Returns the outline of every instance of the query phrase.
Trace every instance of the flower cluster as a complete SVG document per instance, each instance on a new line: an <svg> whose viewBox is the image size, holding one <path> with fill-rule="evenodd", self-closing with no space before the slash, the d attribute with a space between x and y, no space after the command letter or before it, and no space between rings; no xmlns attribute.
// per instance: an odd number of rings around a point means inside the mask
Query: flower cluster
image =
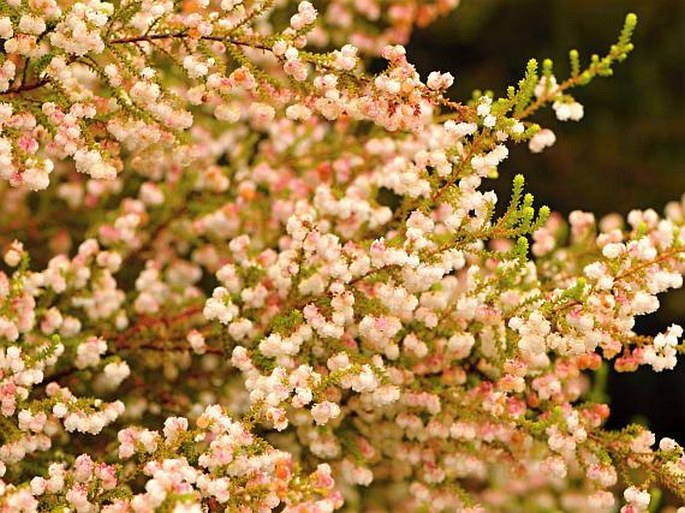
<svg viewBox="0 0 685 513"><path fill-rule="evenodd" d="M600 386L609 364L624 372L646 365L658 372L675 367L683 329L675 324L653 338L635 332L636 318L659 308L659 294L682 286L685 269L685 201L670 203L662 215L647 209L597 220L589 212L572 212L567 223L524 191L524 177L515 177L510 202L501 209L489 183L515 143L539 152L554 145L556 134L530 120L539 109L550 105L559 121L581 119L584 111L569 90L606 75L628 55L636 17L630 14L617 43L582 70L577 52L570 52L570 78L558 80L550 60L529 62L523 79L502 98L480 94L464 105L444 95L455 79L437 70L423 79L409 62L404 46L413 25L424 25L459 2L328 2L321 14L312 3L228 0L164 1L11 1L0 7L0 245L3 249L0 291L0 512L234 512L430 511L645 511L656 506L658 487L685 499L685 453L679 444L634 425L616 433L603 428L609 412ZM386 63L378 73L367 72L372 56Z"/></svg>

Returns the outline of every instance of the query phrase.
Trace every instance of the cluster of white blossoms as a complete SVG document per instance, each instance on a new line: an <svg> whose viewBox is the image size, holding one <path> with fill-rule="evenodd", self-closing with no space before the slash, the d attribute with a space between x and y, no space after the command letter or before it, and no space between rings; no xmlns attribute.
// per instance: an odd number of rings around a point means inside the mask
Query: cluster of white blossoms
<svg viewBox="0 0 685 513"><path fill-rule="evenodd" d="M539 109L550 105L559 120L580 120L584 111L569 90L606 74L631 51L635 16L630 14L617 43L582 71L572 51L570 78L558 81L549 62L530 61L523 79L502 98L484 94L463 105L445 96L455 77L439 71L422 78L409 61L404 46L414 25L423 26L456 5L457 1L330 1L320 13L312 3L227 0L166 1L10 0L0 7L0 222L0 423L0 512L74 511L78 513L235 512L329 513L333 511L464 512L548 510L639 513L655 507L655 486L685 498L685 454L681 446L635 425L616 433L603 428L610 409L601 402L601 377L609 365L626 372L647 364L656 371L674 368L683 330L675 324L653 338L635 332L635 318L657 310L662 292L681 287L685 263L685 202L670 203L663 216L649 209L595 221L593 214L573 211L567 224L524 192L523 176L516 176L509 205L497 216L498 196L487 187L514 144L523 143L536 153L554 145L556 134L530 120ZM366 70L374 57L386 67L374 75Z"/></svg>

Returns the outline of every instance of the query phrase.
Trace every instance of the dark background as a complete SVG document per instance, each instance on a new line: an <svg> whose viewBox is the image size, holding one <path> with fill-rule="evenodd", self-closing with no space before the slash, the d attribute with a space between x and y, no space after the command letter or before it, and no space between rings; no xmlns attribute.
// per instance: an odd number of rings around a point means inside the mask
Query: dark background
<svg viewBox="0 0 685 513"><path fill-rule="evenodd" d="M612 212L628 213L632 208L653 208L660 212L668 201L678 200L685 191L685 0L464 0L454 14L415 34L408 48L409 57L423 77L431 70L450 71L456 79L452 92L454 99L469 99L473 89L492 89L496 95L504 95L507 86L518 82L529 58L553 58L556 76L562 80L569 75L568 50L576 48L585 64L592 53L604 54L616 39L626 14L634 11L640 20L634 38L635 49L627 61L617 66L613 77L593 81L589 86L574 90L573 94L585 107L585 117L579 123L554 121L551 109L537 115L535 121L556 131L557 144L540 155L530 154L525 146L515 147L500 170L502 178L494 187L506 197L513 175L521 171L527 175L527 189L536 196L536 203L548 205L565 214L578 208L600 215ZM636 421L649 425L660 436L671 436L685 444L685 357L674 370L657 374L647 369L628 374L611 373L607 384L612 408L611 427L619 428ZM654 335L675 321L685 326L685 292L678 291L661 296L662 307L658 313L642 318L636 331Z"/></svg>

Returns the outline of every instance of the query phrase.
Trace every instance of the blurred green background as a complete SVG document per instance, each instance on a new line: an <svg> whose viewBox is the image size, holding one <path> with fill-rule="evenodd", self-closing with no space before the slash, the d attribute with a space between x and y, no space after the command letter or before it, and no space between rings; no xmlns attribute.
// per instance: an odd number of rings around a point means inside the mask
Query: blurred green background
<svg viewBox="0 0 685 513"><path fill-rule="evenodd" d="M627 61L617 66L613 77L598 80L572 93L585 107L585 118L579 122L557 122L549 108L533 119L556 132L557 144L540 155L530 154L524 146L516 147L501 169L502 179L493 187L506 197L514 174L522 171L527 177L527 186L539 202L565 214L578 208L599 215L614 212L625 214L633 208L655 208L660 212L665 204L685 194L685 0L464 0L452 15L415 34L408 48L410 58L424 78L431 70L449 71L457 78L451 92L455 99L468 100L473 89L492 89L496 95L504 95L507 86L518 82L529 58L553 58L556 76L562 80L568 76L568 50L576 48L586 64L592 53L604 54L616 39L627 12L635 12L640 20L634 38L635 49ZM642 419L661 436L673 436L685 444L685 360L675 370L657 374L646 369L633 374L611 374L609 379L612 413L611 426L618 428ZM641 319L637 330L642 333L655 334L674 321L685 326L685 291L662 296L662 309L656 314Z"/></svg>

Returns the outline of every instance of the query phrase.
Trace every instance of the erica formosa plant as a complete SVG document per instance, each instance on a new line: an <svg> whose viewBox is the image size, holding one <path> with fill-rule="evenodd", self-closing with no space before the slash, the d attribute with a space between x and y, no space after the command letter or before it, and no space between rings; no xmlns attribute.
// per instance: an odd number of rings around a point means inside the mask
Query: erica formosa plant
<svg viewBox="0 0 685 513"><path fill-rule="evenodd" d="M525 143L536 153L554 144L555 134L532 121L536 112L550 104L559 120L580 120L584 111L570 91L610 72L631 50L636 17L629 14L619 38L604 57L592 56L587 64L572 50L569 77L559 79L550 60L529 62L524 77L501 98L478 95L463 105L445 96L453 76L435 71L423 80L407 60L404 46L414 25L424 25L456 5L457 1L375 0L288 3L256 0L0 0L0 243L5 246L0 289L0 512L197 512L466 511L654 511L662 491L675 501L685 499L685 459L681 446L634 425L618 433L602 428L609 414L600 385L609 365L626 372L645 364L657 371L674 367L683 329L675 325L653 338L634 332L634 319L659 308L658 293L682 286L685 204L671 203L662 217L651 209L596 221L592 214L573 211L567 223L525 193L523 176L516 176L507 208L496 210L497 196L486 189L512 144ZM376 75L366 69L379 56L386 66Z"/></svg>

